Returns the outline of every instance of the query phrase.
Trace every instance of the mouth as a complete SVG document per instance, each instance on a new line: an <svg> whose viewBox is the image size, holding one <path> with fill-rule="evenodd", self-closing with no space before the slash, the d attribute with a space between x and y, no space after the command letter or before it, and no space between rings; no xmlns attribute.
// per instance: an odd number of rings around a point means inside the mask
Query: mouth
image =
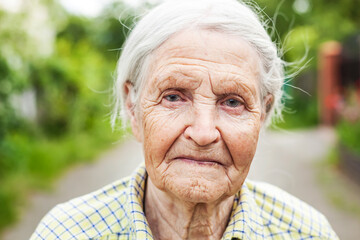
<svg viewBox="0 0 360 240"><path fill-rule="evenodd" d="M190 156L182 156L174 158L174 160L179 160L187 163L194 164L211 166L218 165L222 166L223 164L219 161L211 159L203 158L198 158Z"/></svg>

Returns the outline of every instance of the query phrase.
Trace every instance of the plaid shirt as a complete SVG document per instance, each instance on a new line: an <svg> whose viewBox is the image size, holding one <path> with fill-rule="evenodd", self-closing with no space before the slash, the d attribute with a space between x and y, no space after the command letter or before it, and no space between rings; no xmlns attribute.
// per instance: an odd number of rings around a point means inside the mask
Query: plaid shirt
<svg viewBox="0 0 360 240"><path fill-rule="evenodd" d="M143 164L132 176L116 182L90 194L72 200L66 203L58 205L47 214L40 223L29 240L76 239L118 240L127 239L154 239L143 211L143 204L145 185L147 174ZM244 240L267 239L338 239L325 217L307 204L272 185L246 180L238 194L236 194L229 223L221 239L240 239Z"/></svg>

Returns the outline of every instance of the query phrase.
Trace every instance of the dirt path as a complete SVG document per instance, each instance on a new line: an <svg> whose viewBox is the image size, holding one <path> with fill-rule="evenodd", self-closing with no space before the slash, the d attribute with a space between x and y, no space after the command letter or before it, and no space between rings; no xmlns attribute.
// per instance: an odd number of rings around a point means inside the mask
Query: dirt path
<svg viewBox="0 0 360 240"><path fill-rule="evenodd" d="M259 147L249 174L249 178L273 183L312 205L326 215L329 221L341 239L347 240L360 239L360 219L348 213L338 210L330 203L318 182L317 177L316 164L324 158L335 141L334 133L329 129L319 128L314 130L294 132L264 132L260 138ZM32 197L30 207L18 224L5 233L2 240L17 240L28 239L43 215L51 209L56 204L97 189L119 178L129 175L138 165L141 161L141 146L131 139L101 156L99 160L92 164L76 167L60 180L51 193L36 194ZM360 190L356 188L348 191L356 191L360 202ZM351 188L351 185L343 187Z"/></svg>

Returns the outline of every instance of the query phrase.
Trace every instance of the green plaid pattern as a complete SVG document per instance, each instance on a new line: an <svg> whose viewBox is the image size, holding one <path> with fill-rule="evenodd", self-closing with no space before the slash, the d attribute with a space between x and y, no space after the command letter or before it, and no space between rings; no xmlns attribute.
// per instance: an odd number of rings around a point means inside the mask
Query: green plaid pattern
<svg viewBox="0 0 360 240"><path fill-rule="evenodd" d="M147 174L143 163L132 176L115 182L97 191L56 206L44 217L29 240L51 240L59 239L64 240L75 239L110 240L139 239L154 239L143 211L143 204L145 185ZM267 239L338 239L325 217L307 204L276 187L268 184L246 180L238 194L236 194L230 220L222 238L227 240L236 239L248 240Z"/></svg>

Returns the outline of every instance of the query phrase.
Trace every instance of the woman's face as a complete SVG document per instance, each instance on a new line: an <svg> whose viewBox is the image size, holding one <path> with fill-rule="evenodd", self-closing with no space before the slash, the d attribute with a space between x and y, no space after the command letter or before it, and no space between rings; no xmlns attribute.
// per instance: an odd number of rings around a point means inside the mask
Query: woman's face
<svg viewBox="0 0 360 240"><path fill-rule="evenodd" d="M264 117L259 91L259 59L253 48L243 40L216 32L204 30L184 31L175 35L159 47L151 56L150 67L144 89L141 93L138 111L132 118L132 126L137 139L143 143L146 167L149 177L155 186L169 194L185 201L196 202L213 202L235 194L241 187L246 177L256 149L259 133Z"/></svg>

